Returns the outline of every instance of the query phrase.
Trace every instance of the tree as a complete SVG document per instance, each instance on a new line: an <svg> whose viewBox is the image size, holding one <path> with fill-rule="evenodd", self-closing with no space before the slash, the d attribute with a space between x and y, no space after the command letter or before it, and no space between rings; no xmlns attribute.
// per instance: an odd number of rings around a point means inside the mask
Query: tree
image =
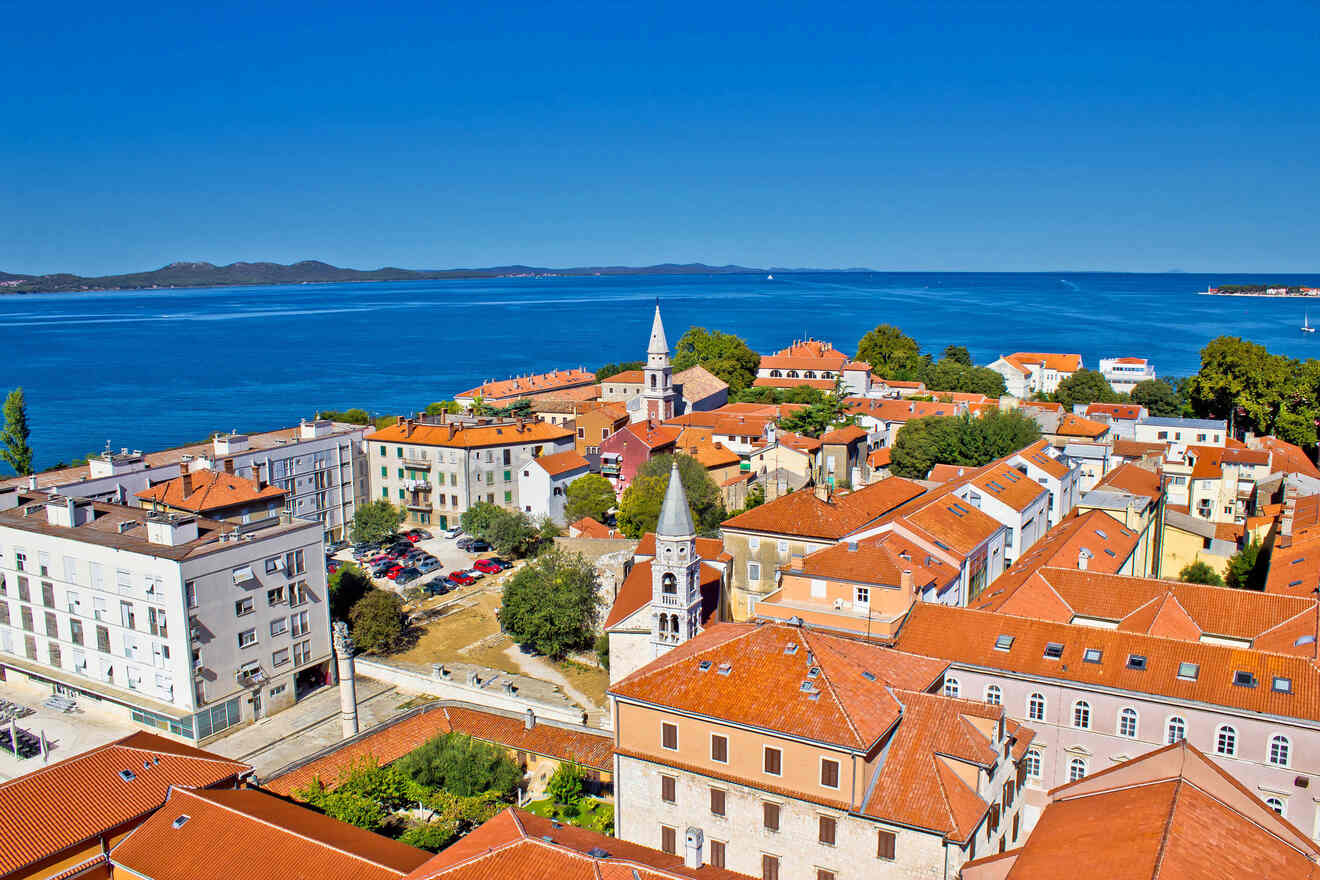
<svg viewBox="0 0 1320 880"><path fill-rule="evenodd" d="M374 587L368 575L355 565L344 565L329 577L327 582L329 607L331 618L338 620L348 620L350 612L354 605Z"/></svg>
<svg viewBox="0 0 1320 880"><path fill-rule="evenodd" d="M1225 579L1227 586L1236 589L1263 591L1268 571L1269 555L1264 552L1260 541L1253 537L1246 545L1229 559Z"/></svg>
<svg viewBox="0 0 1320 880"><path fill-rule="evenodd" d="M588 516L603 523L609 511L617 502L615 491L610 481L598 474L587 474L571 482L565 491L565 519L571 523Z"/></svg>
<svg viewBox="0 0 1320 880"><path fill-rule="evenodd" d="M752 386L730 395L731 401L770 404L799 403L808 405L820 402L828 395L825 391L809 386L801 385L791 388L776 388L761 386Z"/></svg>
<svg viewBox="0 0 1320 880"><path fill-rule="evenodd" d="M395 506L385 499L379 499L359 506L355 513L350 538L357 543L381 541L395 534L405 517L405 510Z"/></svg>
<svg viewBox="0 0 1320 880"><path fill-rule="evenodd" d="M655 456L641 466L620 500L616 518L619 529L628 537L639 538L644 534L655 530L673 462L677 458L681 480L697 530L702 533L714 532L726 517L721 493L705 469L696 459L683 454Z"/></svg>
<svg viewBox="0 0 1320 880"><path fill-rule="evenodd" d="M533 553L541 540L541 534L524 512L511 511L488 502L477 502L460 516L460 525L469 535L487 541L501 554L522 557Z"/></svg>
<svg viewBox="0 0 1320 880"><path fill-rule="evenodd" d="M844 414L841 397L837 394L824 394L819 401L794 411L780 419L779 426L785 430L817 438L834 427L853 424L856 417Z"/></svg>
<svg viewBox="0 0 1320 880"><path fill-rule="evenodd" d="M675 345L672 361L673 371L678 372L700 365L727 384L731 393L736 393L752 385L760 362L760 355L751 349L741 337L719 331L710 331L701 327L692 327L687 330Z"/></svg>
<svg viewBox="0 0 1320 880"><path fill-rule="evenodd" d="M546 786L546 792L557 804L575 804L581 799L585 792L586 779L581 769L575 762L563 761L551 777Z"/></svg>
<svg viewBox="0 0 1320 880"><path fill-rule="evenodd" d="M1190 583L1217 586L1224 586L1224 580L1215 569L1203 561L1198 560L1185 566L1179 573L1179 581Z"/></svg>
<svg viewBox="0 0 1320 880"><path fill-rule="evenodd" d="M624 372L643 369L645 362L641 361L628 361L630 362L612 363L604 365L595 372L595 378L598 383L606 379Z"/></svg>
<svg viewBox="0 0 1320 880"><path fill-rule="evenodd" d="M1082 369L1060 381L1053 399L1070 411L1074 405L1086 405L1092 403L1114 403L1120 401L1120 397L1101 373L1094 370Z"/></svg>
<svg viewBox="0 0 1320 880"><path fill-rule="evenodd" d="M936 463L979 467L1029 445L1039 438L1039 428L1034 420L1015 411L992 411L978 418L967 414L955 416L932 416L910 421L899 431L892 449L891 472L899 476L922 479Z"/></svg>
<svg viewBox="0 0 1320 880"><path fill-rule="evenodd" d="M954 358L945 357L937 363L925 365L918 377L931 391L947 391L983 394L988 397L995 398L1001 397L1006 391L1006 386L1003 376L989 368L972 366Z"/></svg>
<svg viewBox="0 0 1320 880"><path fill-rule="evenodd" d="M601 633L596 637L594 646L597 659L600 666L608 672L610 666L609 633Z"/></svg>
<svg viewBox="0 0 1320 880"><path fill-rule="evenodd" d="M371 422L370 416L365 410L358 408L351 408L344 411L322 410L318 412L318 418L346 424L366 425Z"/></svg>
<svg viewBox="0 0 1320 880"><path fill-rule="evenodd" d="M1150 379L1136 384L1129 395L1131 402L1145 408L1151 416L1162 417L1180 417L1183 410L1182 400L1169 383L1159 379Z"/></svg>
<svg viewBox="0 0 1320 880"><path fill-rule="evenodd" d="M945 348L942 354L942 359L947 360L968 367L972 366L972 360L968 349L964 346L951 344Z"/></svg>
<svg viewBox="0 0 1320 880"><path fill-rule="evenodd" d="M558 658L572 651L592 646L601 608L600 585L594 564L579 554L571 554L552 547L517 572L506 582L498 615L500 625L518 644L529 646L546 655Z"/></svg>
<svg viewBox="0 0 1320 880"><path fill-rule="evenodd" d="M367 653L378 654L389 653L400 645L404 631L402 599L394 593L374 588L353 605L349 614L352 637L358 648Z"/></svg>
<svg viewBox="0 0 1320 880"><path fill-rule="evenodd" d="M1221 336L1208 343L1201 351L1201 369L1188 384L1188 399L1196 415L1230 420L1235 432L1250 431L1262 434L1275 434L1298 445L1314 446L1316 441L1316 420L1320 413L1317 395L1320 390L1320 362L1313 359L1302 362L1283 356L1270 354L1264 347L1235 337Z"/></svg>
<svg viewBox="0 0 1320 880"><path fill-rule="evenodd" d="M425 413L430 415L449 414L456 414L462 411L461 405L452 400L443 400L429 403L424 410Z"/></svg>
<svg viewBox="0 0 1320 880"><path fill-rule="evenodd" d="M869 363L874 374L886 379L915 380L925 362L921 355L917 342L892 325L879 325L863 336L859 343L856 360Z"/></svg>
<svg viewBox="0 0 1320 880"><path fill-rule="evenodd" d="M435 852L446 847L459 837L490 819L507 806L504 800L492 791L462 798L442 790L432 792L425 798L423 805L432 812L431 821L422 825L415 825L405 830L399 838L400 843Z"/></svg>
<svg viewBox="0 0 1320 880"><path fill-rule="evenodd" d="M327 790L319 777L313 779L311 783L292 792L293 797L318 809L331 817L367 830L375 831L385 823L386 811L374 800L352 791Z"/></svg>
<svg viewBox="0 0 1320 880"><path fill-rule="evenodd" d="M503 510L491 502L480 501L473 504L460 516L460 526L468 535L484 539L485 532Z"/></svg>
<svg viewBox="0 0 1320 880"><path fill-rule="evenodd" d="M523 769L511 759L503 748L459 733L450 732L436 736L396 761L399 771L420 785L432 789L441 789L456 797L468 797L490 792L501 798L509 798L523 779Z"/></svg>
<svg viewBox="0 0 1320 880"><path fill-rule="evenodd" d="M24 393L22 387L17 387L9 392L3 408L5 425L0 435L0 455L18 475L25 476L33 473L33 453L28 443L30 435Z"/></svg>

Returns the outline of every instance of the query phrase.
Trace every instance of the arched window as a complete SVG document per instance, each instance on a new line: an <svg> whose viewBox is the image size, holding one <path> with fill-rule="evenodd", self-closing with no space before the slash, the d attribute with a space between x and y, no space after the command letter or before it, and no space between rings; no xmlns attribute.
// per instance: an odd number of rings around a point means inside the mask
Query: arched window
<svg viewBox="0 0 1320 880"><path fill-rule="evenodd" d="M667 615L661 614L658 622L660 635L663 635L667 633L668 626L668 619Z"/></svg>
<svg viewBox="0 0 1320 880"><path fill-rule="evenodd" d="M946 678L944 686L944 696L958 698L960 693L960 686L959 681L955 678Z"/></svg>
<svg viewBox="0 0 1320 880"><path fill-rule="evenodd" d="M808 370L802 372L803 378L812 379L816 378L814 371Z"/></svg>
<svg viewBox="0 0 1320 880"><path fill-rule="evenodd" d="M773 378L778 378L782 377L782 372L777 369L772 369L768 375Z"/></svg>
<svg viewBox="0 0 1320 880"><path fill-rule="evenodd" d="M1089 730L1091 725L1091 710L1088 702L1079 700L1074 704L1073 711L1073 727L1078 729Z"/></svg>
<svg viewBox="0 0 1320 880"><path fill-rule="evenodd" d="M676 579L674 574L670 573L665 573L662 578L662 589L664 594L676 594Z"/></svg>
<svg viewBox="0 0 1320 880"><path fill-rule="evenodd" d="M1069 761L1069 781L1076 781L1084 778L1087 774L1087 763L1085 759L1080 757L1075 757Z"/></svg>
<svg viewBox="0 0 1320 880"><path fill-rule="evenodd" d="M1186 733L1185 722L1181 717L1173 716L1168 719L1166 726L1166 744L1173 744L1185 738Z"/></svg>
<svg viewBox="0 0 1320 880"><path fill-rule="evenodd" d="M1270 797L1265 800L1265 804L1278 815L1282 816L1286 816L1284 803L1280 798L1274 797Z"/></svg>
<svg viewBox="0 0 1320 880"><path fill-rule="evenodd" d="M1236 756L1236 729L1229 725L1222 725L1217 729L1216 734L1215 748L1216 754L1227 756Z"/></svg>
<svg viewBox="0 0 1320 880"><path fill-rule="evenodd" d="M650 387L653 389L657 388L657 376L653 372L650 376Z"/></svg>
<svg viewBox="0 0 1320 880"><path fill-rule="evenodd" d="M1032 694L1027 701L1027 717L1034 721L1045 721L1045 694Z"/></svg>
<svg viewBox="0 0 1320 880"><path fill-rule="evenodd" d="M1042 771L1042 759L1041 754L1038 750L1032 749L1027 751L1026 760L1026 772L1029 777L1035 779L1040 779Z"/></svg>
<svg viewBox="0 0 1320 880"><path fill-rule="evenodd" d="M1002 692L999 686L992 684L986 687L985 692L985 702L994 705L1001 705Z"/></svg>
<svg viewBox="0 0 1320 880"><path fill-rule="evenodd" d="M1290 742L1287 736L1279 735L1273 735L1269 741L1268 756L1269 763L1288 768L1290 760Z"/></svg>
<svg viewBox="0 0 1320 880"><path fill-rule="evenodd" d="M797 370L790 370L785 374L789 378L799 378Z"/></svg>
<svg viewBox="0 0 1320 880"><path fill-rule="evenodd" d="M1136 710L1129 707L1121 710L1119 714L1118 725L1118 735L1135 740L1138 730L1138 716Z"/></svg>

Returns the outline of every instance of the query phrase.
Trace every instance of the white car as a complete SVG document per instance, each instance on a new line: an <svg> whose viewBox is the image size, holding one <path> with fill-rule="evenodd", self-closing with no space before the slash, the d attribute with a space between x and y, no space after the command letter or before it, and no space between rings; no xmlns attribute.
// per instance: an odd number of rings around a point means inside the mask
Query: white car
<svg viewBox="0 0 1320 880"><path fill-rule="evenodd" d="M463 533L461 528L457 527L448 529L444 533L445 538L456 539Z"/></svg>

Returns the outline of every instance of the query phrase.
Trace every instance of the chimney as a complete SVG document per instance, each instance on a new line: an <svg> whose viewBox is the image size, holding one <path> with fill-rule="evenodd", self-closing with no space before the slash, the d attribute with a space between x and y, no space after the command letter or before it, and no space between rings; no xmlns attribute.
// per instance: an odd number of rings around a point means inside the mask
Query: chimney
<svg viewBox="0 0 1320 880"><path fill-rule="evenodd" d="M902 590L906 593L910 593L914 591L913 577L911 569L904 569L901 574L900 579L900 585Z"/></svg>
<svg viewBox="0 0 1320 880"><path fill-rule="evenodd" d="M450 423L447 425L448 433L448 439L453 440L457 431L457 427L454 423Z"/></svg>
<svg viewBox="0 0 1320 880"><path fill-rule="evenodd" d="M415 420L411 417L402 419L403 425L404 437L405 439L410 438L415 426Z"/></svg>
<svg viewBox="0 0 1320 880"><path fill-rule="evenodd" d="M226 459L224 463L224 472L231 475L235 473L235 465L233 459Z"/></svg>
<svg viewBox="0 0 1320 880"><path fill-rule="evenodd" d="M38 477L34 474L28 476L27 485L28 490L32 491L36 491L38 487L37 478Z"/></svg>
<svg viewBox="0 0 1320 880"><path fill-rule="evenodd" d="M185 469L181 476L181 484L182 494L185 498L193 493L193 482L192 473Z"/></svg>
<svg viewBox="0 0 1320 880"><path fill-rule="evenodd" d="M1290 493L1291 486L1285 492L1285 505L1281 517L1279 529L1280 544L1284 546L1291 544L1296 504L1295 490Z"/></svg>
<svg viewBox="0 0 1320 880"><path fill-rule="evenodd" d="M531 730L535 727L536 721L535 713L532 708L527 708L525 712L524 727L527 730Z"/></svg>
<svg viewBox="0 0 1320 880"><path fill-rule="evenodd" d="M685 834L684 863L685 867L692 870L696 870L702 866L702 854L704 843L704 835L701 829L696 827L688 827Z"/></svg>
<svg viewBox="0 0 1320 880"><path fill-rule="evenodd" d="M1087 549L1083 548L1078 552L1077 567L1079 571L1087 571L1088 569L1089 559L1092 555Z"/></svg>
<svg viewBox="0 0 1320 880"><path fill-rule="evenodd" d="M830 491L828 485L818 485L814 487L814 493L817 498L825 502L829 502L830 498Z"/></svg>

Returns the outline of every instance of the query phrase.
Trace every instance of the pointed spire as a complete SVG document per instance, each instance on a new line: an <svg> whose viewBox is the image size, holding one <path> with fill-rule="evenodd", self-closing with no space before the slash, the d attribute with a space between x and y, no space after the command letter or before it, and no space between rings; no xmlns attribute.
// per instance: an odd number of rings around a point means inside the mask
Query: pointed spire
<svg viewBox="0 0 1320 880"><path fill-rule="evenodd" d="M675 459L659 516L656 534L658 538L682 538L694 535L695 531L690 510L682 485L676 458Z"/></svg>
<svg viewBox="0 0 1320 880"><path fill-rule="evenodd" d="M660 312L658 297L656 305L648 350L648 354L668 355L669 351Z"/></svg>

